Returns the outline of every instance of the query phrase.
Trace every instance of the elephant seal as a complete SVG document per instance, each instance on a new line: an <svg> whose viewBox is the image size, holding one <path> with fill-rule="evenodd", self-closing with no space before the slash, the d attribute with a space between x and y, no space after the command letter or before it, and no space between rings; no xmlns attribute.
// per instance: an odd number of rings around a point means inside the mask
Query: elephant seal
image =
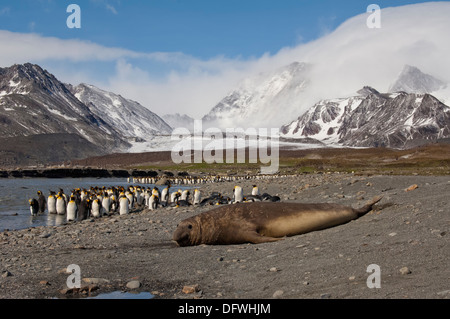
<svg viewBox="0 0 450 319"><path fill-rule="evenodd" d="M383 196L377 196L371 200L364 206L358 209L337 204L321 203L317 204L295 203L260 202L236 204L223 206L200 214L184 220L179 224L173 235L173 239L180 247L205 244L210 245L222 245L250 243L254 244L277 241L287 236L292 236L323 229L343 224L360 217L372 210L373 205L381 200Z"/></svg>

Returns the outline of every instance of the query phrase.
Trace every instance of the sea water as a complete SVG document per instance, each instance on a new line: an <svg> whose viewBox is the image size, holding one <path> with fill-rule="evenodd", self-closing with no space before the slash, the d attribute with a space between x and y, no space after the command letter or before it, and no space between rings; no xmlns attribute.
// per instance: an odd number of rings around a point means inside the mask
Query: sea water
<svg viewBox="0 0 450 319"><path fill-rule="evenodd" d="M58 192L61 188L69 196L73 189L79 188L83 189L98 186L98 187L121 186L127 187L134 184L129 184L125 178L67 178L57 179L33 178L31 179L0 179L0 232L7 230L15 230L41 226L58 226L66 223L66 216L50 214L46 210L45 214L37 216L31 216L29 205L29 199L33 198L37 198L37 191L41 190L47 200L50 191ZM154 187L154 185L139 185L145 187ZM161 186L158 187L162 190Z"/></svg>

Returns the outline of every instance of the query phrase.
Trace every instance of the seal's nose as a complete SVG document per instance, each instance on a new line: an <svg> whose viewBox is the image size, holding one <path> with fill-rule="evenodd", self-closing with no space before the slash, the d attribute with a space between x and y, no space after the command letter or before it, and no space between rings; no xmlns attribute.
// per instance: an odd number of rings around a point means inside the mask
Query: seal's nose
<svg viewBox="0 0 450 319"><path fill-rule="evenodd" d="M189 235L182 227L178 227L174 232L172 240L176 242L180 247L185 246L187 246L187 244L189 241Z"/></svg>

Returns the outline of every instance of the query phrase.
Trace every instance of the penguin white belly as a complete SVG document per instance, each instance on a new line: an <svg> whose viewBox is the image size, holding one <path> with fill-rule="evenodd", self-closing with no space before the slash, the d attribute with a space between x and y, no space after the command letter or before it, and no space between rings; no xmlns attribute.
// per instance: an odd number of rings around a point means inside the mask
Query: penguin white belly
<svg viewBox="0 0 450 319"><path fill-rule="evenodd" d="M49 196L47 202L48 210L49 214L56 214L56 199L53 195Z"/></svg>
<svg viewBox="0 0 450 319"><path fill-rule="evenodd" d="M99 200L94 200L92 203L91 212L92 216L96 218L101 217L101 206Z"/></svg>
<svg viewBox="0 0 450 319"><path fill-rule="evenodd" d="M61 197L56 199L56 211L58 215L65 215L66 213L66 207L65 200Z"/></svg>
<svg viewBox="0 0 450 319"><path fill-rule="evenodd" d="M241 187L240 186L236 186L234 190L234 203L239 203L243 202L243 191Z"/></svg>
<svg viewBox="0 0 450 319"><path fill-rule="evenodd" d="M107 214L111 213L110 212L111 201L109 197L104 197L102 203L103 213Z"/></svg>
<svg viewBox="0 0 450 319"><path fill-rule="evenodd" d="M201 194L199 190L195 190L194 193L194 200L193 204L196 205L200 204L201 200Z"/></svg>
<svg viewBox="0 0 450 319"><path fill-rule="evenodd" d="M75 221L77 217L77 206L75 202L76 201L70 201L67 206L67 221Z"/></svg>
<svg viewBox="0 0 450 319"><path fill-rule="evenodd" d="M150 198L149 203L149 208L150 210L154 210L157 209L158 203L158 197L156 195L152 195Z"/></svg>
<svg viewBox="0 0 450 319"><path fill-rule="evenodd" d="M188 200L189 192L188 190L184 190L182 193L181 198L181 200L183 200L187 201Z"/></svg>
<svg viewBox="0 0 450 319"><path fill-rule="evenodd" d="M144 197L145 206L150 207L149 204L151 195L149 194L151 193L146 193L145 192Z"/></svg>
<svg viewBox="0 0 450 319"><path fill-rule="evenodd" d="M169 189L168 188L164 188L161 195L161 200L162 202L166 202L168 199L168 193Z"/></svg>
<svg viewBox="0 0 450 319"><path fill-rule="evenodd" d="M129 202L127 198L125 197L123 197L120 199L119 208L120 215L125 215L129 213Z"/></svg>
<svg viewBox="0 0 450 319"><path fill-rule="evenodd" d="M170 197L171 203L175 203L176 202L176 198L180 196L178 192L173 192Z"/></svg>

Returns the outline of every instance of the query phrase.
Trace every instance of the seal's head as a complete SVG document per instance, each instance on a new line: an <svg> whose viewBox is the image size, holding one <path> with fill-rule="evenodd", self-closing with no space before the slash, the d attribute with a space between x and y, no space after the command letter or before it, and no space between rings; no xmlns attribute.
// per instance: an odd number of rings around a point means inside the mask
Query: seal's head
<svg viewBox="0 0 450 319"><path fill-rule="evenodd" d="M177 242L177 244L181 247L188 246L192 245L192 236L195 231L194 228L195 224L191 222L193 221L185 220L180 223L175 231L173 236L173 240Z"/></svg>

